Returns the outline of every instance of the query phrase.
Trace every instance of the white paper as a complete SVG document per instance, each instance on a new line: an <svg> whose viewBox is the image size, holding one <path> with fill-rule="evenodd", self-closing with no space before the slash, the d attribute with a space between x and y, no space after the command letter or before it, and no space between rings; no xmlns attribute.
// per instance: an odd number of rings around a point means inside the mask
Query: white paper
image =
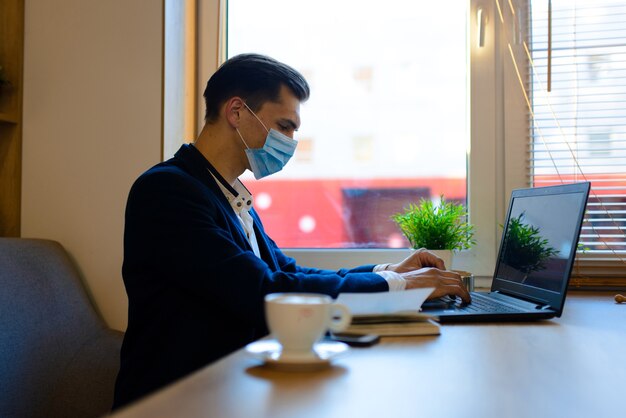
<svg viewBox="0 0 626 418"><path fill-rule="evenodd" d="M367 293L340 293L336 301L337 302L345 305L349 308L352 315L357 315L388 314L403 311L419 311L421 306L426 299L432 292L435 288L419 288L402 291Z"/></svg>

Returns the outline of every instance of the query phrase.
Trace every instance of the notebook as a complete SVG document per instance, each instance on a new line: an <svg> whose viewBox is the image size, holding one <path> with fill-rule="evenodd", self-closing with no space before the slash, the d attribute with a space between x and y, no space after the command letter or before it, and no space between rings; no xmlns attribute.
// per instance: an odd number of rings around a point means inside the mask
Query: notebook
<svg viewBox="0 0 626 418"><path fill-rule="evenodd" d="M389 314L373 315L354 315L351 323L346 330L342 331L341 334L354 335L359 335L374 334L380 336L405 336L428 335L440 335L440 327L430 316L422 314L416 311L404 311Z"/></svg>
<svg viewBox="0 0 626 418"><path fill-rule="evenodd" d="M522 321L561 317L571 272L578 245L578 241L591 183L582 182L562 185L514 190L511 195L490 292L471 292L472 303L465 305L459 301L448 298L425 302L422 306L422 312L438 317L439 322Z"/></svg>

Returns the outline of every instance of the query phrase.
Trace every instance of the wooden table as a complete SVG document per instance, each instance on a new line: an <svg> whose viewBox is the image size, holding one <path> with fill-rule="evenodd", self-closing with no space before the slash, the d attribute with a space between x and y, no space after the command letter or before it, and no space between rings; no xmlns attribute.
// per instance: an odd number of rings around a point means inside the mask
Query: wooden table
<svg viewBox="0 0 626 418"><path fill-rule="evenodd" d="M272 370L261 366L241 350L117 413L114 417L290 417L482 417L591 417L626 416L626 305L613 302L613 293L586 293L571 291L562 318L534 323L501 324L444 325L440 337L385 338L379 345L367 348L353 348L348 355L336 361L335 366L323 371L299 373Z"/></svg>

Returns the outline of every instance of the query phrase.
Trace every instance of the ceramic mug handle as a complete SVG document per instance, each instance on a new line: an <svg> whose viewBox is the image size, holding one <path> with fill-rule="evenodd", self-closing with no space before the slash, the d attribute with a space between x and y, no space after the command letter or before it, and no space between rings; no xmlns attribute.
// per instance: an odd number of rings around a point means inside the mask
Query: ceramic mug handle
<svg viewBox="0 0 626 418"><path fill-rule="evenodd" d="M352 316L349 310L345 305L335 303L331 305L333 316L339 311L341 313L340 318L336 319L331 318L331 322L329 328L332 332L340 332L346 329L350 325L352 318Z"/></svg>

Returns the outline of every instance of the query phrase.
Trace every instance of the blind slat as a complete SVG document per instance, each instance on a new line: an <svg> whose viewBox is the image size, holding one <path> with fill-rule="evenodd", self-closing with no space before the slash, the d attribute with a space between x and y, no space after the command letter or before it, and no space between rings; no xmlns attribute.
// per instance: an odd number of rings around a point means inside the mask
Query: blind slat
<svg viewBox="0 0 626 418"><path fill-rule="evenodd" d="M528 112L529 127L527 168L533 184L544 185L588 179L593 184L580 238L584 251L577 253L574 277L626 277L626 105L626 4L604 6L600 0L579 0L575 2L552 2L551 92L545 92L547 76L547 17L546 2L530 0L530 8L529 47L532 58L528 70L528 86L533 110Z"/></svg>
<svg viewBox="0 0 626 418"><path fill-rule="evenodd" d="M583 161L598 158L598 152L601 152L600 157L604 160L609 160L616 159L621 160L626 158L626 152L617 152L618 150L612 149L613 153L619 155L610 156L606 149L599 151L593 148L580 148L573 151L579 154L591 154L590 156L580 157L576 160ZM535 156L532 161L556 161L571 160L572 158L570 150L551 150L548 152L555 158L543 157L539 157L548 153L546 150L533 150L532 152ZM558 156L564 154L566 154L561 157Z"/></svg>

